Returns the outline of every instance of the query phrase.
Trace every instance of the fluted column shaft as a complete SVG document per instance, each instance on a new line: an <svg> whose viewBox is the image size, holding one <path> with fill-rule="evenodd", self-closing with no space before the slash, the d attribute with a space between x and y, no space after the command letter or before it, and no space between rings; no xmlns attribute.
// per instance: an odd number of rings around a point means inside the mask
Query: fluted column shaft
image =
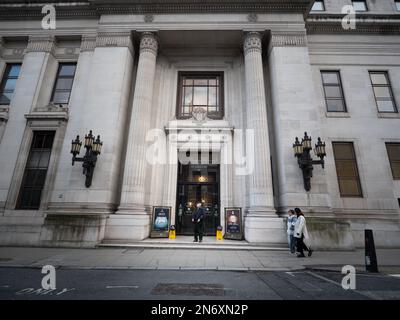
<svg viewBox="0 0 400 320"><path fill-rule="evenodd" d="M245 75L246 91L246 111L247 129L254 129L254 169L249 178L249 214L270 214L274 212L273 196L272 177L270 159L270 152L268 128L263 68L262 55L262 35L257 32L250 32L245 35L244 42Z"/></svg>
<svg viewBox="0 0 400 320"><path fill-rule="evenodd" d="M150 120L155 72L158 47L158 43L154 34L149 32L142 33L140 44L140 50L134 96L130 124L123 182L121 197L120 210L131 210L134 212L141 212L145 213L144 209L145 187L146 163L146 144L145 140L149 125Z"/></svg>

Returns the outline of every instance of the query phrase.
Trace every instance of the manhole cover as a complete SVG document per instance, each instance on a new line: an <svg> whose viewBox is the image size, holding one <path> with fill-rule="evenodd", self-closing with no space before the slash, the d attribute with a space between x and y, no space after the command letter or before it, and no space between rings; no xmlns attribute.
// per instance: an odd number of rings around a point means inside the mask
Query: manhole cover
<svg viewBox="0 0 400 320"><path fill-rule="evenodd" d="M186 284L178 283L160 283L155 287L154 287L151 293L154 295L189 295L198 296L202 295L211 296L224 296L224 289L223 285L217 284L192 284L184 283Z"/></svg>

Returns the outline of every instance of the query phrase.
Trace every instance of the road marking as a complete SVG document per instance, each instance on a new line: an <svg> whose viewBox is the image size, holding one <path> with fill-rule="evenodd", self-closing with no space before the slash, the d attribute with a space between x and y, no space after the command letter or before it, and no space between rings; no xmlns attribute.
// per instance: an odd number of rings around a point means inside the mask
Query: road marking
<svg viewBox="0 0 400 320"><path fill-rule="evenodd" d="M381 300L383 299L378 296L369 291L351 290L363 296L373 300ZM314 273L310 271L307 272L307 273L317 278L324 280L328 282L336 285L342 288L343 289L342 285L339 283L320 275Z"/></svg>
<svg viewBox="0 0 400 320"><path fill-rule="evenodd" d="M400 274L389 274L389 276L393 277L400 278Z"/></svg>
<svg viewBox="0 0 400 320"><path fill-rule="evenodd" d="M8 285L4 285L0 286L2 288L9 288L12 286Z"/></svg>
<svg viewBox="0 0 400 320"><path fill-rule="evenodd" d="M138 286L106 286L107 289L113 289L128 288L132 288L136 289L140 287Z"/></svg>
<svg viewBox="0 0 400 320"><path fill-rule="evenodd" d="M295 277L294 273L292 272L286 272L286 274L288 274L293 277Z"/></svg>

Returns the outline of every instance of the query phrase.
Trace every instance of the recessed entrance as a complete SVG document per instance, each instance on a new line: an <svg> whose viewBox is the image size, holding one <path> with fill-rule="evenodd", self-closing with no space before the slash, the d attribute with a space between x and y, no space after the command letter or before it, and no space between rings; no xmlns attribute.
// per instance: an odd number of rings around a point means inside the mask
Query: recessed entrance
<svg viewBox="0 0 400 320"><path fill-rule="evenodd" d="M201 202L205 211L205 235L214 236L220 223L220 203L219 190L220 186L219 182L220 178L220 164L213 164L210 159L211 164L195 163L190 162L187 164L178 163L178 176L176 214L175 224L178 235L193 235L193 225L191 221L192 213L194 212L197 203Z"/></svg>

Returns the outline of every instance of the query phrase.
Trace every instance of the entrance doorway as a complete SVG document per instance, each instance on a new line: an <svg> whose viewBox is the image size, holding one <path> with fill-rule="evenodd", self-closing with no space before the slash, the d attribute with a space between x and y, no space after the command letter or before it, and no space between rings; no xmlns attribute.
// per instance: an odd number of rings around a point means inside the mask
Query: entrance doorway
<svg viewBox="0 0 400 320"><path fill-rule="evenodd" d="M219 196L220 180L220 164L195 164L193 163L183 164L179 162L178 167L178 180L177 191L176 218L175 220L177 235L193 235L193 225L191 221L192 213L194 212L197 203L201 202L205 211L205 227L204 231L206 236L215 236L217 228L220 223L220 200Z"/></svg>

